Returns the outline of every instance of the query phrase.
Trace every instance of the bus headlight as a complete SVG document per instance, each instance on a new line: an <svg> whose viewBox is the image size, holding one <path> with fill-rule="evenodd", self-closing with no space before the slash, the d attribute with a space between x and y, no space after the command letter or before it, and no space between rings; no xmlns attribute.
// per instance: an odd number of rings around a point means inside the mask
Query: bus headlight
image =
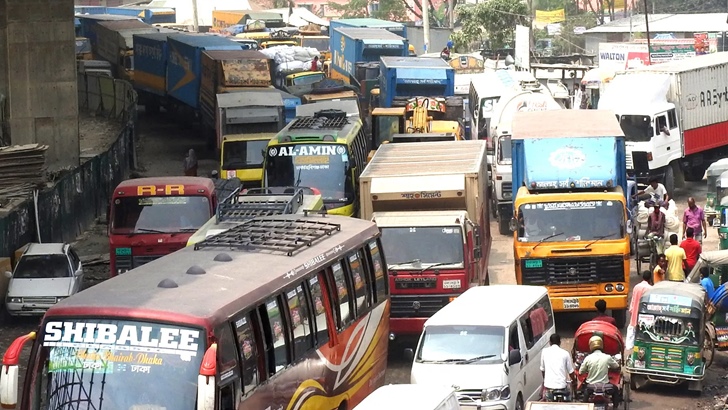
<svg viewBox="0 0 728 410"><path fill-rule="evenodd" d="M608 284L604 286L606 287L604 288L606 292L612 292L614 290L614 286L612 284Z"/></svg>
<svg viewBox="0 0 728 410"><path fill-rule="evenodd" d="M619 292L623 292L625 289L625 285L620 283L616 285L615 289Z"/></svg>

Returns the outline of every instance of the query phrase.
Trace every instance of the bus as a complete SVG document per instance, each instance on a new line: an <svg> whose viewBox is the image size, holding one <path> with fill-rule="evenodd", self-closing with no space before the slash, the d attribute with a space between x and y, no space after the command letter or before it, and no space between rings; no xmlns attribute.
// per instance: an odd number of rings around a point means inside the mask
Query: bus
<svg viewBox="0 0 728 410"><path fill-rule="evenodd" d="M388 351L389 304L385 260L375 223L352 218L312 214L257 218L79 293L58 303L46 313L38 330L17 338L5 354L0 377L0 402L4 408L14 408L18 401L19 364L24 344L32 343L19 406L20 410L93 409L255 410L266 409L351 409L384 382Z"/></svg>
<svg viewBox="0 0 728 410"><path fill-rule="evenodd" d="M180 177L174 176L130 179L122 182L114 190L108 212L109 227L108 232L110 248L110 273L112 277L121 274L185 247L190 236L211 218L215 213L217 202L214 183L211 179L200 177Z"/></svg>
<svg viewBox="0 0 728 410"><path fill-rule="evenodd" d="M364 132L360 118L352 112L358 112L358 107L349 111L335 110L321 110L308 115L299 115L273 138L269 143L266 151L264 165L264 187L289 186L302 186L314 188L321 193L327 213L354 217L358 212L358 179L366 164L371 142ZM343 107L352 101L335 102Z"/></svg>

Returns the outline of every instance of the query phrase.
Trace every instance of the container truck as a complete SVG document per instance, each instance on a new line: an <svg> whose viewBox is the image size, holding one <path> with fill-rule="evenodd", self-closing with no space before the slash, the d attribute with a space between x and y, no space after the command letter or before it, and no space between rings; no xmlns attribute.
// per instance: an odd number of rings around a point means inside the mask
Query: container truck
<svg viewBox="0 0 728 410"><path fill-rule="evenodd" d="M133 82L134 64L133 34L141 34L158 33L159 29L137 20L123 20L121 21L110 21L100 22L93 27L96 33L96 41L94 45L94 53L99 57L111 63L114 68L116 77Z"/></svg>
<svg viewBox="0 0 728 410"><path fill-rule="evenodd" d="M511 235L509 226L513 215L512 180L511 136L513 117L516 112L557 110L563 108L552 96L549 91L536 82L537 86L522 83L502 95L495 107L491 122L491 134L494 144L494 156L490 165L491 210L498 223L500 235Z"/></svg>
<svg viewBox="0 0 728 410"><path fill-rule="evenodd" d="M138 21L138 18L131 16L125 16L105 14L78 14L74 17L78 20L78 29L76 35L82 37L88 38L93 45L96 45L96 32L95 27L98 23L108 21Z"/></svg>
<svg viewBox="0 0 728 410"><path fill-rule="evenodd" d="M364 28L373 28L384 29L393 33L403 38L407 38L407 34L406 25L400 23L377 19L371 18L353 18L349 19L338 19L330 21L329 29L331 33L335 29L343 27Z"/></svg>
<svg viewBox="0 0 728 410"><path fill-rule="evenodd" d="M162 8L154 7L156 8L140 7L106 7L105 13L113 15L117 15L132 16L141 19L144 23L151 24L159 24L176 23L176 12L174 8Z"/></svg>
<svg viewBox="0 0 728 410"><path fill-rule="evenodd" d="M620 329L625 324L628 301L630 270L630 223L627 217L627 182L624 135L613 112L600 110L556 110L552 111L518 112L513 115L512 141L514 218L512 222L515 269L517 284L547 286L554 311L594 311L597 299L605 300Z"/></svg>
<svg viewBox="0 0 728 410"><path fill-rule="evenodd" d="M484 141L447 141L401 144L384 144L377 151L360 177L360 206L362 219L375 221L380 229L382 244L387 255L391 300L390 338L394 338L398 335L420 335L425 320L470 287L489 284L487 268L491 242L488 218L488 205L486 185L486 147Z"/></svg>
<svg viewBox="0 0 728 410"><path fill-rule="evenodd" d="M169 59L167 67L167 74L166 93L195 111L200 108L200 87L202 63L202 51L211 50L242 50L242 46L226 38L214 35L190 34L182 34L169 37L168 46Z"/></svg>
<svg viewBox="0 0 728 410"><path fill-rule="evenodd" d="M417 57L396 57L382 56L380 60L380 67L379 84L380 90L379 103L381 107L388 108L395 106L395 99L400 99L401 105L405 104L410 98L423 96L430 97L449 97L454 96L455 76L454 70L448 63L441 59Z"/></svg>
<svg viewBox="0 0 728 410"><path fill-rule="evenodd" d="M357 74L357 63L374 63L372 67L376 69L371 79L375 81L379 74L378 67L381 56L397 56L404 57L408 55L408 41L402 37L383 29L369 28L357 28L343 27L332 30L330 48L333 56L331 66L331 77L349 83L360 83L367 78Z"/></svg>
<svg viewBox="0 0 728 410"><path fill-rule="evenodd" d="M599 108L616 111L627 139L627 166L629 174L635 176L639 182L648 182L651 177L660 177L669 193L673 194L675 186L681 184L683 180L694 181L702 180L707 169L711 163L728 155L728 112L725 108L728 92L728 53L714 53L688 59L670 62L633 70L615 76L599 100Z"/></svg>

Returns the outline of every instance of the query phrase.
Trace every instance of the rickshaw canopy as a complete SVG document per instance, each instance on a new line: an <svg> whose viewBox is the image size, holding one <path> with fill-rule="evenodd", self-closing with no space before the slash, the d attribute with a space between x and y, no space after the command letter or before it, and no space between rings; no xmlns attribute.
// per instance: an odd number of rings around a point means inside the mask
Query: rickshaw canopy
<svg viewBox="0 0 728 410"><path fill-rule="evenodd" d="M663 314L667 316L679 316L697 318L701 318L705 309L706 297L705 290L699 284L669 281L662 281L655 285L644 293L640 300L639 307L639 313L659 314Z"/></svg>
<svg viewBox="0 0 728 410"><path fill-rule="evenodd" d="M713 268L725 265L728 265L728 250L718 250L716 251L703 251L694 267L687 277L685 282L695 283L699 282L700 275L699 272L702 267L706 267Z"/></svg>
<svg viewBox="0 0 728 410"><path fill-rule="evenodd" d="M607 354L611 355L622 354L624 350L624 343L622 335L619 329L610 323L596 320L592 320L584 323L578 328L574 336L574 346L577 352L590 352L589 345L589 339L593 336L599 336L602 338L604 347L602 351Z"/></svg>

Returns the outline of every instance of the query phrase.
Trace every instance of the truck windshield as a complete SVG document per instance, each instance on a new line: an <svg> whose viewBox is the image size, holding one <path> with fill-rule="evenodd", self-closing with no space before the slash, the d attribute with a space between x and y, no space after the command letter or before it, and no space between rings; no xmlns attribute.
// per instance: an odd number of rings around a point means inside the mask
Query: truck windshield
<svg viewBox="0 0 728 410"><path fill-rule="evenodd" d="M269 140L258 140L254 141L226 141L223 146L223 153L222 170L228 170L261 168L263 163L264 155L265 150L268 144Z"/></svg>
<svg viewBox="0 0 728 410"><path fill-rule="evenodd" d="M387 255L387 263L391 266L418 260L422 265L435 264L457 264L462 265L464 260L463 251L463 234L460 226L432 227L419 227L380 227L383 247Z"/></svg>
<svg viewBox="0 0 728 410"><path fill-rule="evenodd" d="M319 74L313 74L301 76L297 77L293 79L293 85L308 85L316 83L324 79L325 77L324 72Z"/></svg>
<svg viewBox="0 0 728 410"><path fill-rule="evenodd" d="M512 157L511 136L503 136L499 138L498 147L498 163L506 165L512 163Z"/></svg>
<svg viewBox="0 0 728 410"><path fill-rule="evenodd" d="M35 368L36 375L31 380L38 385L31 387L31 402L40 403L37 409L48 410L89 409L170 409L191 410L195 409L197 379L205 342L201 330L171 325L121 320L47 321L41 339L42 343Z"/></svg>
<svg viewBox="0 0 728 410"><path fill-rule="evenodd" d="M329 38L309 38L303 37L302 42L302 46L305 47L313 48L319 51L328 51L329 47Z"/></svg>
<svg viewBox="0 0 728 410"><path fill-rule="evenodd" d="M294 144L269 147L266 156L266 173L267 185L272 187L287 186L304 186L318 189L324 201L330 203L334 202L342 204L351 203L354 199L354 192L347 146L343 144Z"/></svg>
<svg viewBox="0 0 728 410"><path fill-rule="evenodd" d="M502 361L502 356L504 349L505 329L501 327L489 326L430 326L425 329L417 354L417 361L426 362L439 362L443 361L452 362L470 361L477 358L473 363L484 361Z"/></svg>
<svg viewBox="0 0 728 410"><path fill-rule="evenodd" d="M620 125L626 137L626 141L639 142L649 142L653 134L653 129L651 124L651 120L649 116L635 115L622 115L619 119Z"/></svg>
<svg viewBox="0 0 728 410"><path fill-rule="evenodd" d="M519 242L537 242L542 240L563 241L589 241L601 238L608 240L620 239L625 236L624 221L625 217L623 203L616 201L607 201L600 200L594 201L555 202L526 204L519 206ZM552 235L552 239L546 239Z"/></svg>
<svg viewBox="0 0 728 410"><path fill-rule="evenodd" d="M202 196L167 196L165 197L128 197L118 198L114 200L111 232L115 234L150 233L171 233L196 230L209 220L211 213L209 198Z"/></svg>

